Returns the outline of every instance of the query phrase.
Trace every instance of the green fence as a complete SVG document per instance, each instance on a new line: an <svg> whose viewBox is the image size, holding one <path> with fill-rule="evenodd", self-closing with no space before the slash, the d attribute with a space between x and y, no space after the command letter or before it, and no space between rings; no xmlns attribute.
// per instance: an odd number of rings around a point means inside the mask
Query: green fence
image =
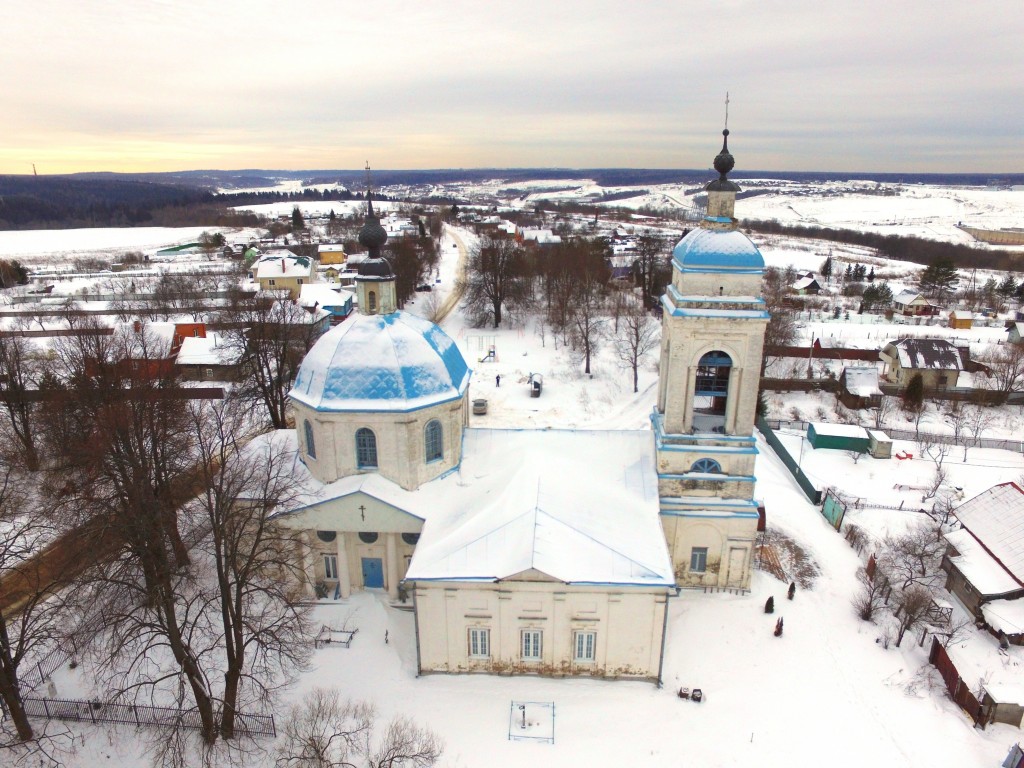
<svg viewBox="0 0 1024 768"><path fill-rule="evenodd" d="M793 476L801 489L812 503L816 505L821 504L821 491L816 488L807 477L774 432L763 418L758 418L756 424L758 429L776 453Z"/></svg>

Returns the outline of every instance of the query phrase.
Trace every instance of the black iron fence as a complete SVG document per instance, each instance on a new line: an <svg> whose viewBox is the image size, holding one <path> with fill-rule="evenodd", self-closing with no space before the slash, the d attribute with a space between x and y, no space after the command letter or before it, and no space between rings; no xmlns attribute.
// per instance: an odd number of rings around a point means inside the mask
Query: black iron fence
<svg viewBox="0 0 1024 768"><path fill-rule="evenodd" d="M24 697L23 702L27 716L54 720L157 726L202 730L201 718L198 710L68 699L60 699L33 697ZM236 732L250 736L277 737L273 715L236 713Z"/></svg>

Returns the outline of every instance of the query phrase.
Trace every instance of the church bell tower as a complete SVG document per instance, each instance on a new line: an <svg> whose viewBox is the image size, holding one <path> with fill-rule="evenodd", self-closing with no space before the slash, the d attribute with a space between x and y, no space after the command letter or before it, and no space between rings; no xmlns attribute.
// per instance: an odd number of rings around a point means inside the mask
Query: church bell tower
<svg viewBox="0 0 1024 768"><path fill-rule="evenodd" d="M764 260L756 246L737 227L734 210L738 185L726 177L734 165L725 129L722 149L713 162L719 177L707 184L707 217L678 243L672 254L672 281L662 299L663 319L658 401L652 419L656 443L661 517L677 579L680 585L749 589L759 507L754 500L756 443L753 434L765 331L769 317L761 293Z"/></svg>

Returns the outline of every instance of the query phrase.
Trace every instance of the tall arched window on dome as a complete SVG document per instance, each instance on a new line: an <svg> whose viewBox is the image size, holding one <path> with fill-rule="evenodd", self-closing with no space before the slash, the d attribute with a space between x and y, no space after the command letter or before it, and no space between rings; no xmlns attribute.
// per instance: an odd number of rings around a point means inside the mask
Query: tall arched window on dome
<svg viewBox="0 0 1024 768"><path fill-rule="evenodd" d="M311 424L308 420L304 420L304 434L305 438L307 455L311 458L316 459L316 450L313 429Z"/></svg>
<svg viewBox="0 0 1024 768"><path fill-rule="evenodd" d="M437 420L431 420L425 427L424 431L425 453L426 462L431 462L443 459L443 431L441 423Z"/></svg>
<svg viewBox="0 0 1024 768"><path fill-rule="evenodd" d="M367 310L371 313L375 313L377 309L377 297L375 291L367 291L367 303L368 305Z"/></svg>
<svg viewBox="0 0 1024 768"><path fill-rule="evenodd" d="M378 466L376 437L373 431L367 428L360 428L356 433L357 468L375 468Z"/></svg>
<svg viewBox="0 0 1024 768"><path fill-rule="evenodd" d="M693 401L693 431L697 433L715 432L722 434L725 430L728 392L732 363L731 357L725 351L716 350L705 353L699 360L696 373L696 384Z"/></svg>

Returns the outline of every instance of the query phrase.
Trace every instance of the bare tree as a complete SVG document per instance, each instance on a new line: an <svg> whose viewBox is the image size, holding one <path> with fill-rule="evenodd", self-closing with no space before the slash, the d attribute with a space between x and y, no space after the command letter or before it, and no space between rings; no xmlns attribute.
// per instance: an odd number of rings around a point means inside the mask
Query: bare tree
<svg viewBox="0 0 1024 768"><path fill-rule="evenodd" d="M897 628L896 647L899 647L906 632L915 628L925 621L933 603L933 598L930 590L919 584L913 584L897 594L895 616L898 623Z"/></svg>
<svg viewBox="0 0 1024 768"><path fill-rule="evenodd" d="M649 352L658 348L660 340L659 326L642 304L634 299L627 303L622 313L620 328L615 339L615 351L619 360L631 369L633 380L633 393L638 392L638 371L640 363Z"/></svg>
<svg viewBox="0 0 1024 768"><path fill-rule="evenodd" d="M940 567L943 556L946 550L946 544L939 525L934 523L923 523L899 535L890 535L883 540L881 553L878 559L879 566L897 588L904 591L915 584L932 588L940 585L942 573Z"/></svg>
<svg viewBox="0 0 1024 768"><path fill-rule="evenodd" d="M766 310L770 313L770 319L766 328L764 343L766 353L762 360L762 376L769 358L768 353L774 348L791 344L796 336L796 321L792 309L784 303L791 289L782 272L776 268L768 267L764 274L762 292Z"/></svg>
<svg viewBox="0 0 1024 768"><path fill-rule="evenodd" d="M642 293L642 303L645 308L650 308L654 299L660 295L664 287L671 278L671 269L667 252L667 244L663 238L651 235L641 235L637 241L637 254L633 264L634 275Z"/></svg>
<svg viewBox="0 0 1024 768"><path fill-rule="evenodd" d="M585 273L577 280L577 287L570 313L570 342L574 350L580 352L584 359L584 373L591 374L591 357L598 349L604 337L607 319L603 287L591 273Z"/></svg>
<svg viewBox="0 0 1024 768"><path fill-rule="evenodd" d="M238 303L224 315L230 327L227 333L227 343L239 353L240 380L237 393L254 411L263 409L271 426L276 429L287 428L287 396L302 360L325 329L315 312L311 313L293 301L258 295L254 300L247 300Z"/></svg>
<svg viewBox="0 0 1024 768"><path fill-rule="evenodd" d="M489 319L495 328L501 326L503 311L515 310L525 307L529 299L526 252L520 244L509 238L498 238L482 237L477 245L471 249L467 267L465 291L465 305L473 325L479 327L485 325Z"/></svg>
<svg viewBox="0 0 1024 768"><path fill-rule="evenodd" d="M990 373L987 383L991 390L1000 394L1004 400L1009 393L1021 391L1024 387L1024 345L1016 344L1005 344L1000 347L998 351L987 363Z"/></svg>
<svg viewBox="0 0 1024 768"><path fill-rule="evenodd" d="M972 405L968 413L966 427L970 437L970 443L971 447L975 447L980 444L982 438L984 433L991 425L995 418L995 414L991 410L979 405ZM966 462L967 454L967 444L965 441L964 454L964 459Z"/></svg>
<svg viewBox="0 0 1024 768"><path fill-rule="evenodd" d="M885 427L889 419L895 411L894 399L884 395L879 399L879 405L872 409L872 423L875 429L881 429Z"/></svg>
<svg viewBox="0 0 1024 768"><path fill-rule="evenodd" d="M242 451L248 436L244 414L229 400L214 404L191 402L188 412L195 433L199 485L205 490L195 499L196 517L209 532L202 544L214 566L216 603L224 649L224 688L221 697L220 733L225 739L233 738L243 682L249 688L249 699L267 703L276 687L287 682L308 657L308 609L300 605L301 585L306 579L302 566L302 543L298 532L274 524L270 518L275 508L292 506L297 494L291 469L296 457L294 450L284 450L269 438L250 443L252 450Z"/></svg>
<svg viewBox="0 0 1024 768"><path fill-rule="evenodd" d="M22 670L26 658L41 651L58 635L60 602L53 592L61 575L48 570L37 557L40 550L58 532L54 519L37 495L29 493L25 480L7 459L0 459L0 700L13 726L13 739L23 743L35 737L34 730L24 710Z"/></svg>
<svg viewBox="0 0 1024 768"><path fill-rule="evenodd" d="M857 578L861 588L853 597L853 607L860 619L867 621L872 621L878 610L882 609L885 589L885 578L876 571L875 578L870 577L865 568L860 568L857 573Z"/></svg>
<svg viewBox="0 0 1024 768"><path fill-rule="evenodd" d="M0 334L0 406L7 417L8 424L21 448L20 454L29 471L36 471L40 465L37 434L37 417L39 406L33 396L46 365L25 337Z"/></svg>
<svg viewBox="0 0 1024 768"><path fill-rule="evenodd" d="M280 768L427 768L435 764L443 752L443 745L436 735L404 718L398 717L388 725L381 737L375 739L376 712L372 705L362 702L342 701L337 690L314 688L300 703L293 707L284 725L276 765Z"/></svg>

